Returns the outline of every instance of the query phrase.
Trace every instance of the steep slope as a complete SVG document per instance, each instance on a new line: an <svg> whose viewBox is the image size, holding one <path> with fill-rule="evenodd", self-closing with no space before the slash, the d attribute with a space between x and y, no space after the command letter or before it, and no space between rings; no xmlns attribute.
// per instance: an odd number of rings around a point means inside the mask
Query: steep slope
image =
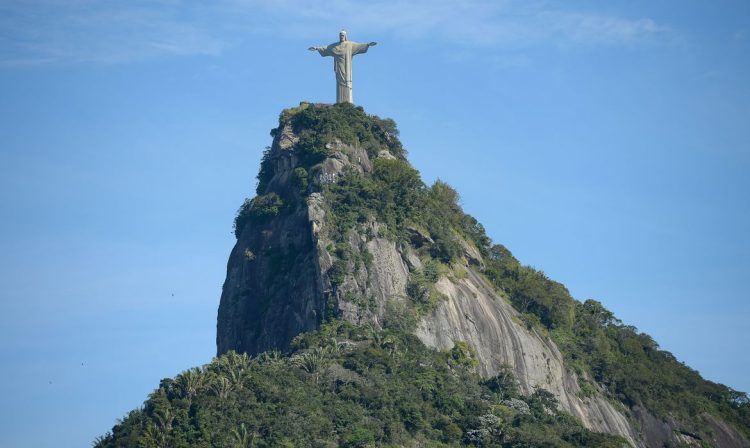
<svg viewBox="0 0 750 448"><path fill-rule="evenodd" d="M259 176L258 196L243 205L235 222L238 241L231 254L220 305L217 332L218 354L232 350L254 354L270 349L287 350L296 334L318 328L326 319L339 318L354 324L411 331L427 346L445 350L464 345L478 359L480 373L489 378L510 367L526 395L539 387L552 393L563 410L580 419L588 429L622 435L634 447L708 443L717 446L750 446L744 436L725 421L727 417L736 424L744 418L734 407L747 407L746 399L719 385L692 400L700 405L683 412L672 404L660 406L673 396L651 398L636 393L648 388L642 384L621 386L609 370L590 367L597 361L582 352L591 336L575 333L579 319L589 325L591 304L575 302L563 287L519 265L503 246L492 246L480 224L459 209L456 192L441 182L427 189L406 160L393 122L369 116L349 104L331 106L303 104L282 113L271 148L265 153ZM618 331L629 340L639 336L631 326L619 331L619 320L595 321L595 330L606 335ZM677 376L684 384L694 384L693 371L677 371ZM700 397L720 394L719 399Z"/></svg>
<svg viewBox="0 0 750 448"><path fill-rule="evenodd" d="M634 445L640 445L637 434L622 412L616 408L597 391L592 397L582 398L576 375L565 367L563 358L553 341L521 325L517 318L518 313L505 301L500 298L473 269L469 268L467 277L454 283L444 278L436 282L437 289L448 298L420 322L416 334L426 345L443 349L451 349L458 341L465 341L476 351L482 373L488 377L497 375L501 366L508 365L513 369L523 391L528 394L540 387L553 393L559 402L561 408L580 419L586 427L595 431L621 435Z"/></svg>

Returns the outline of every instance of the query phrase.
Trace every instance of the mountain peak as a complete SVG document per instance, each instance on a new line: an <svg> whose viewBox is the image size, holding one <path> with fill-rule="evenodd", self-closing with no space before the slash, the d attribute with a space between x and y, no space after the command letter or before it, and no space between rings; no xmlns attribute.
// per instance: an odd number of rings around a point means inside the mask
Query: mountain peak
<svg viewBox="0 0 750 448"><path fill-rule="evenodd" d="M651 410L635 389L614 378L624 367L608 372L584 364L628 349L608 346L597 353L585 353L586 337L576 326L595 325L594 340L625 339L647 358L661 352L651 339L620 323L597 301L576 302L564 286L547 278L542 272L521 265L505 247L493 244L481 224L461 209L457 192L441 180L428 187L408 162L394 121L369 115L361 108L347 103L332 105L302 103L281 113L278 127L271 132L274 142L264 155L258 179L257 197L245 202L235 222L239 239L230 259L219 311L217 342L219 354L232 350L254 354L271 349L287 350L296 335L319 328L325 322L335 318L376 329L393 328L414 333L426 346L444 350L463 345L476 357L478 372L489 378L510 367L525 394L541 388L553 394L563 409L581 420L589 429L620 435L637 447L679 440L675 434L648 430L650 416L661 422L677 408ZM666 353L648 361L687 383L699 375L669 363ZM628 404L624 407L612 405L613 397ZM674 418L674 431L685 425ZM627 407L636 405L644 412L638 413Z"/></svg>
<svg viewBox="0 0 750 448"><path fill-rule="evenodd" d="M452 446L459 444L490 446L695 446L748 447L750 405L745 394L705 380L632 326L624 325L597 300L575 301L565 286L520 263L505 246L493 243L480 223L461 209L458 192L441 180L428 187L407 160L394 121L369 115L361 108L348 103L329 105L303 103L282 112L260 165L256 195L242 203L234 222L237 241L230 255L218 313L216 362L178 379L180 386L168 379L150 400L155 402L140 418L164 421L166 410L185 405L184 391L199 378L211 383L204 391L231 394L229 383L255 388L250 399L234 391L236 407L283 402L281 413L312 413L326 425L340 417L322 417L275 386L265 389L267 381L303 382L307 400L328 396L339 406L352 399L368 413L368 436L350 444L348 427L334 429L329 445L415 444L420 438ZM401 381L417 381L420 394L388 397L417 407L396 411L378 399L373 384L387 390L389 384L411 390ZM275 443L264 416L236 430L237 434L255 426L267 445ZM194 411L193 393L187 403L191 413L218 407L207 395ZM278 367L302 369L297 380L273 370ZM462 377L469 389L455 389L453 380ZM398 412L399 423L387 423L385 416ZM534 434L541 428L555 428L543 437ZM235 373L224 375L228 362ZM472 402L470 410L456 404ZM403 376L393 369L410 369ZM234 424L224 420L218 426Z"/></svg>

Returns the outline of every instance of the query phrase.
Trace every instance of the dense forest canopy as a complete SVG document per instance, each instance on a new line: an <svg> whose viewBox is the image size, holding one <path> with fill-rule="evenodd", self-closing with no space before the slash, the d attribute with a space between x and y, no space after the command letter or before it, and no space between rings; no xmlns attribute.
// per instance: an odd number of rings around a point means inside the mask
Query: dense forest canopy
<svg viewBox="0 0 750 448"><path fill-rule="evenodd" d="M188 370L173 379L164 379L140 409L134 410L108 434L96 441L95 447L276 447L281 446L329 447L404 446L418 443L429 446L496 446L621 447L623 442L619 437L589 432L576 419L557 411L554 397L542 389L527 397L520 394L509 371L485 381L473 372L471 353L459 345L447 353L428 349L413 335L388 329L383 331L334 320L317 332L299 335L291 353L266 352L255 358L230 352L201 367Z"/></svg>

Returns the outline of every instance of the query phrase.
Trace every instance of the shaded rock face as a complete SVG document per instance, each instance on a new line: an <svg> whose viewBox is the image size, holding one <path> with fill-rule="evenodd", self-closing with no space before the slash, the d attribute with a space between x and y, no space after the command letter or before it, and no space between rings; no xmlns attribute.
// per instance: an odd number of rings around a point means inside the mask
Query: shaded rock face
<svg viewBox="0 0 750 448"><path fill-rule="evenodd" d="M372 221L362 224L359 231L349 234L349 259L344 270L346 274L340 284L333 288L328 274L336 257L331 253L336 243L324 233L327 206L321 194L314 191L305 198L292 183L293 172L299 163L294 151L298 138L287 122L274 139L270 155L274 165L274 175L263 193L275 192L289 199L291 211L266 221L252 222L246 225L230 255L218 313L217 328L217 351L219 355L231 350L255 354L272 349L287 350L296 334L317 329L326 315L334 315L355 323L369 322L379 329L386 305L391 298L404 297L409 271L395 243L379 236L379 223ZM311 171L311 183L315 186L337 181L348 168L366 174L373 169L367 151L335 141L327 145L331 154ZM394 158L388 151L381 151L378 157Z"/></svg>
<svg viewBox="0 0 750 448"><path fill-rule="evenodd" d="M750 447L750 443L742 434L738 433L736 429L730 426L725 422L711 415L706 414L703 417L704 422L710 429L712 437L708 444L719 447L739 447L746 448Z"/></svg>
<svg viewBox="0 0 750 448"><path fill-rule="evenodd" d="M218 314L217 346L219 354L232 350L254 354L271 349L285 350L293 337L302 332L311 331L319 327L326 303L315 255L315 246L305 210L301 208L282 219L272 220L262 226L242 233L230 256Z"/></svg>
<svg viewBox="0 0 750 448"><path fill-rule="evenodd" d="M237 242L230 255L218 313L217 328L217 350L219 355L231 350L253 354L273 349L284 350L288 348L292 338L300 333L317 329L324 317L326 301L325 286L320 276L313 223L304 202L294 206L293 212L264 221L247 224L240 234ZM274 177L269 183L267 191L282 192L288 197L293 197L292 172L297 163L293 148L296 138L288 126L273 142Z"/></svg>
<svg viewBox="0 0 750 448"><path fill-rule="evenodd" d="M372 172L373 162L364 149L334 140L328 144L329 155L310 172L310 189L303 195L293 183L293 172L299 164L295 149L299 139L289 123L282 123L275 137L269 155L274 164L273 176L263 193L276 192L287 199L288 212L267 220L249 223L243 228L230 256L218 314L217 347L219 354L232 350L253 355L270 349L287 350L296 334L317 329L327 316L336 316L356 324L368 323L377 328L382 327L390 304L409 300L406 291L410 273L423 267L415 247L432 244L430 236L416 228L408 228L410 241L396 243L382 236L382 224L373 219L360 223L346 237L347 255L337 253L336 244L327 233L329 207L319 190L321 185L338 181L349 169L363 174ZM603 389L587 378L594 386L594 394L583 397L577 375L565 365L563 357L554 342L520 322L516 311L505 298L491 287L481 273L484 263L480 254L472 244L460 238L465 275L460 278L441 276L434 287L445 298L417 323L415 334L425 345L439 349L450 349L459 341L465 341L477 355L480 373L487 377L496 375L503 365L511 367L523 392L529 394L536 388L546 389L556 396L562 409L579 418L588 429L622 435L630 445L639 447L688 446L699 442L673 422L661 421L642 408L629 409L606 398ZM747 440L719 419L708 416L704 419L715 435L711 445L725 447L747 447ZM372 157L394 159L393 154L383 150ZM339 275L333 279L334 263L339 263Z"/></svg>
<svg viewBox="0 0 750 448"><path fill-rule="evenodd" d="M642 439L647 447L669 447L673 446L690 447L710 446L715 447L736 447L743 448L750 447L750 442L734 428L716 417L707 414L701 415L702 422L709 431L710 438L704 439L685 428L678 422L672 419L662 420L655 417L652 413L640 406L633 406L632 415L640 430Z"/></svg>

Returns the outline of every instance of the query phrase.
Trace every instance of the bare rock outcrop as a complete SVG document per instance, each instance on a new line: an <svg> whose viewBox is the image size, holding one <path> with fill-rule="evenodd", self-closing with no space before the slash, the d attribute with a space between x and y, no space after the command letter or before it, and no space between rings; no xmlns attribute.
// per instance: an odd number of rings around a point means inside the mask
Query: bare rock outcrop
<svg viewBox="0 0 750 448"><path fill-rule="evenodd" d="M588 398L582 398L575 374L565 367L562 355L552 341L539 335L535 330L526 328L517 318L517 313L508 302L497 294L473 268L467 267L468 276L458 281L451 281L444 277L439 280L436 286L446 299L419 323L416 334L426 345L442 349L449 349L461 340L467 343L474 349L479 360L481 373L488 377L497 374L501 366L509 366L513 369L522 391L530 395L537 386L555 394L562 409L577 417L591 430L618 434L624 437L634 446L642 446L635 431L623 413L598 394Z"/></svg>

